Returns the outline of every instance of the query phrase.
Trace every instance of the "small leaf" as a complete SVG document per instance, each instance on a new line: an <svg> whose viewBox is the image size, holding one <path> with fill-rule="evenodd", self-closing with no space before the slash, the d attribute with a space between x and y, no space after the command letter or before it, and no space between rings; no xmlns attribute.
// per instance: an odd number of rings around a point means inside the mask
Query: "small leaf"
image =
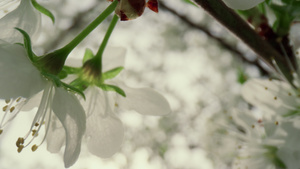
<svg viewBox="0 0 300 169"><path fill-rule="evenodd" d="M33 6L40 12L47 16L52 20L53 24L55 23L55 18L53 14L47 9L36 2L36 0L31 0Z"/></svg>
<svg viewBox="0 0 300 169"><path fill-rule="evenodd" d="M113 69L112 69L103 73L102 77L104 80L111 79L117 76L124 68L125 67L118 67Z"/></svg>
<svg viewBox="0 0 300 169"><path fill-rule="evenodd" d="M84 57L83 58L83 62L82 60L83 64L88 60L92 59L94 56L93 52L92 51L92 50L87 48L85 51Z"/></svg>
<svg viewBox="0 0 300 169"><path fill-rule="evenodd" d="M105 91L114 91L121 95L121 96L126 97L126 95L124 91L120 88L116 86L107 84L102 84L97 86L99 87Z"/></svg>
<svg viewBox="0 0 300 169"><path fill-rule="evenodd" d="M19 28L14 28L17 30L23 35L24 41L24 46L26 50L28 56L31 61L34 62L34 56L35 56L32 50L31 41L31 40L28 34L23 30Z"/></svg>

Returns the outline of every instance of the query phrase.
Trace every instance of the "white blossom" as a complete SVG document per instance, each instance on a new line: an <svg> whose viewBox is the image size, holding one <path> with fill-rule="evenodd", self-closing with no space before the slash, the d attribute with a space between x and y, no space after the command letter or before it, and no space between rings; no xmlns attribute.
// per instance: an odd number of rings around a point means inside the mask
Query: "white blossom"
<svg viewBox="0 0 300 169"><path fill-rule="evenodd" d="M38 30L39 30L40 26L41 18L40 14L33 6L31 2L31 0L21 0L21 1L18 7L0 19L0 29L1 27L0 35L0 39L2 40L10 43L23 42L23 39L19 32L15 29L16 27L22 29L27 32L30 36L32 38L36 38ZM5 1L4 4L6 4Z"/></svg>
<svg viewBox="0 0 300 169"><path fill-rule="evenodd" d="M51 118L52 111L64 129L62 137L66 139L65 145L66 144L64 156L65 167L68 167L75 163L80 153L81 140L85 130L85 116L84 111L77 98L72 94L61 87L56 87L52 81L45 78L29 59L25 50L21 45L15 44L10 44L4 42L0 44L0 94L0 98L6 100L7 105L3 107L4 114L0 124L0 133L5 132L3 128L21 112L26 105L32 99L40 92L42 91L42 97L39 103L38 109L28 132L24 137L20 137L17 142L18 152L22 152L22 149L30 145L34 141L43 125L44 123L46 132L42 141L38 144L32 145L32 151L35 151L44 141L46 137L56 137L55 133L51 132L54 127ZM55 143L48 142L49 146Z"/></svg>

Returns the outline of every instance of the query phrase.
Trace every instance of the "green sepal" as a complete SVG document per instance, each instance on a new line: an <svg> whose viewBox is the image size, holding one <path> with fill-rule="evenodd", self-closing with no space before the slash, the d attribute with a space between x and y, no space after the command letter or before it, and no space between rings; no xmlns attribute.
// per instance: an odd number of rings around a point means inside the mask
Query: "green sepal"
<svg viewBox="0 0 300 169"><path fill-rule="evenodd" d="M267 150L269 151L263 154L265 155L265 156L275 164L275 166L280 168L282 169L286 169L286 165L284 163L277 155L278 148L274 146L266 145L262 146Z"/></svg>
<svg viewBox="0 0 300 169"><path fill-rule="evenodd" d="M43 74L48 80L52 80L57 87L64 87L66 90L77 93L83 97L85 100L85 94L84 96L83 90L81 90L71 85L65 83L60 80L58 76L51 74L50 74L46 72L42 72L42 76Z"/></svg>
<svg viewBox="0 0 300 169"><path fill-rule="evenodd" d="M67 78L66 77L70 74L77 74L79 73L81 69L79 68L72 67L68 66L64 66L62 70L61 70L57 76L61 79Z"/></svg>
<svg viewBox="0 0 300 169"><path fill-rule="evenodd" d="M55 18L53 14L47 9L36 2L36 0L31 0L33 6L40 12L47 16L52 20L53 24L55 23Z"/></svg>
<svg viewBox="0 0 300 169"><path fill-rule="evenodd" d="M237 79L238 83L243 84L248 80L248 76L247 75L244 71L245 70L240 69L238 70L237 71Z"/></svg>
<svg viewBox="0 0 300 169"><path fill-rule="evenodd" d="M80 72L81 70L81 68L79 68L68 66L64 66L62 70L66 72L68 73L66 74L76 74Z"/></svg>
<svg viewBox="0 0 300 169"><path fill-rule="evenodd" d="M107 91L114 91L121 95L121 96L126 97L126 95L124 91L120 88L117 86L112 85L108 84L101 84L96 86L100 87L102 90Z"/></svg>
<svg viewBox="0 0 300 169"><path fill-rule="evenodd" d="M196 7L198 7L193 1L189 0L181 0L184 2L192 5Z"/></svg>
<svg viewBox="0 0 300 169"><path fill-rule="evenodd" d="M122 67L118 67L107 71L102 74L102 77L104 80L111 79L117 76L124 68L125 67L120 66Z"/></svg>
<svg viewBox="0 0 300 169"><path fill-rule="evenodd" d="M71 91L79 94L80 95L84 98L85 101L86 99L86 98L82 90L79 89L71 85L61 82L63 86L64 87L69 91Z"/></svg>
<svg viewBox="0 0 300 169"><path fill-rule="evenodd" d="M16 28L15 29L19 31L23 36L24 40L24 46L26 50L28 56L31 61L34 62L35 60L35 55L32 50L31 40L28 34L23 30L19 28L14 27Z"/></svg>
<svg viewBox="0 0 300 169"><path fill-rule="evenodd" d="M62 82L60 80L58 76L51 74L48 73L44 71L43 71L40 73L48 79L48 80L52 80L57 87L61 87L62 86Z"/></svg>
<svg viewBox="0 0 300 169"><path fill-rule="evenodd" d="M59 79L65 79L68 75L69 74L65 71L63 70L61 71L60 71L58 75L57 75Z"/></svg>
<svg viewBox="0 0 300 169"><path fill-rule="evenodd" d="M94 56L93 52L92 51L92 50L87 48L85 51L85 52L82 63L84 64L86 61L92 59Z"/></svg>
<svg viewBox="0 0 300 169"><path fill-rule="evenodd" d="M74 80L69 84L72 86L82 91L83 91L90 85L88 83L84 81L79 78L78 78Z"/></svg>

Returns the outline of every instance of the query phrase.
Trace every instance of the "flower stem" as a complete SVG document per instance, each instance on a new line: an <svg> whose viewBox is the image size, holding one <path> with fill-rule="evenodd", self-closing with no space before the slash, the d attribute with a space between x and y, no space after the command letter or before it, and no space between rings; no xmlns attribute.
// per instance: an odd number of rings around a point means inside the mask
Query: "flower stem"
<svg viewBox="0 0 300 169"><path fill-rule="evenodd" d="M98 59L102 68L102 56L108 41L117 23L119 18L118 17L117 15L114 15L106 33L100 46L95 56L96 59L97 57L97 61Z"/></svg>
<svg viewBox="0 0 300 169"><path fill-rule="evenodd" d="M118 1L114 0L96 19L92 22L80 33L69 43L65 46L53 52L47 54L40 58L39 62L40 62L42 69L46 72L56 75L61 71L65 63L65 61L72 50L88 35L112 13L115 9L117 5Z"/></svg>
<svg viewBox="0 0 300 169"><path fill-rule="evenodd" d="M95 29L98 25L102 23L102 21L106 19L115 9L118 2L119 1L115 0L91 23L79 34L68 44L59 50L64 50L69 52L70 53L81 41Z"/></svg>
<svg viewBox="0 0 300 169"><path fill-rule="evenodd" d="M238 37L255 52L257 53L259 57L263 60L271 67L275 69L275 67L272 63L273 60L275 60L280 70L288 81L291 83L293 81L293 77L291 73L291 70L289 66L285 57L283 56L266 41L261 38L250 26L231 9L226 6L222 0L195 0L195 2L210 14L224 26L227 28Z"/></svg>

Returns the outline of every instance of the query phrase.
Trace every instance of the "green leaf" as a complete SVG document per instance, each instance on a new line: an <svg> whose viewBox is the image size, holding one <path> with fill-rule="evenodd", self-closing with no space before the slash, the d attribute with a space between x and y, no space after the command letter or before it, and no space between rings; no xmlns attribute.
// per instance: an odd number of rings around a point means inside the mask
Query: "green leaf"
<svg viewBox="0 0 300 169"><path fill-rule="evenodd" d="M32 50L31 40L28 34L23 30L19 28L14 28L17 30L23 35L24 41L24 46L26 50L28 56L31 61L34 62L34 56L35 56Z"/></svg>
<svg viewBox="0 0 300 169"><path fill-rule="evenodd" d="M40 12L47 16L52 20L53 24L55 23L55 18L53 14L47 9L36 2L36 0L31 0L32 3L35 8Z"/></svg>
<svg viewBox="0 0 300 169"><path fill-rule="evenodd" d="M102 77L104 80L111 79L117 76L124 68L125 67L118 67L107 71L103 73Z"/></svg>
<svg viewBox="0 0 300 169"><path fill-rule="evenodd" d="M62 82L62 85L69 91L71 91L77 93L83 97L85 101L86 98L82 90L79 89L73 86Z"/></svg>
<svg viewBox="0 0 300 169"><path fill-rule="evenodd" d="M107 84L101 84L96 86L100 87L102 90L107 91L114 91L121 95L121 96L126 97L126 95L124 91L120 88L116 86Z"/></svg>
<svg viewBox="0 0 300 169"><path fill-rule="evenodd" d="M82 60L83 64L88 60L92 59L94 56L93 52L92 51L92 50L87 48L85 51L84 57L83 58L83 62Z"/></svg>

